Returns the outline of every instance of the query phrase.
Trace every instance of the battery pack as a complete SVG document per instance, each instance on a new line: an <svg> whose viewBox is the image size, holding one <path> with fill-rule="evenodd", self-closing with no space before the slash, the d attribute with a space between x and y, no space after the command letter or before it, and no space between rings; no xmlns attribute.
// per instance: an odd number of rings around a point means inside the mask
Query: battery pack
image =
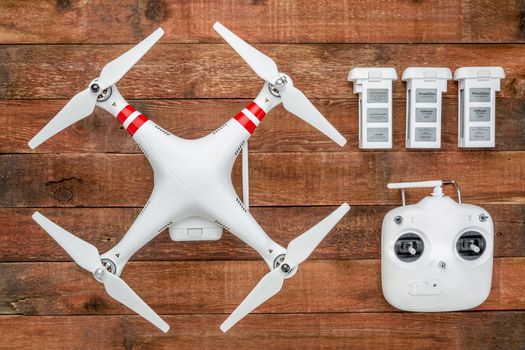
<svg viewBox="0 0 525 350"><path fill-rule="evenodd" d="M455 71L454 80L458 80L458 146L462 148L468 148L472 147L483 148L495 147L495 121L496 115L495 111L496 97L496 92L500 90L500 81L506 76L502 67L461 67Z"/></svg>
<svg viewBox="0 0 525 350"><path fill-rule="evenodd" d="M359 98L359 148L364 149L392 148L392 81L397 79L397 74L394 68L354 68L349 72L348 80L353 82L354 86L354 93L358 94Z"/></svg>
<svg viewBox="0 0 525 350"><path fill-rule="evenodd" d="M447 91L447 81L453 77L449 68L409 67L403 73L402 80L406 81L406 148L441 148L441 143L442 94Z"/></svg>

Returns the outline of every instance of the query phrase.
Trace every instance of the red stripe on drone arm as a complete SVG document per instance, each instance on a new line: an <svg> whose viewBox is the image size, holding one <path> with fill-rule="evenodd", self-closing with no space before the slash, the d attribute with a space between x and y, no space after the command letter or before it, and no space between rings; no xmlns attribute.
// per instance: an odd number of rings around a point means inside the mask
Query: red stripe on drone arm
<svg viewBox="0 0 525 350"><path fill-rule="evenodd" d="M131 136L133 136L136 132L145 122L149 120L147 117L141 114L135 118L130 124L127 129Z"/></svg>
<svg viewBox="0 0 525 350"><path fill-rule="evenodd" d="M266 113L263 109L258 106L255 102L251 102L246 108L260 121L265 117Z"/></svg>
<svg viewBox="0 0 525 350"><path fill-rule="evenodd" d="M125 107L118 113L117 118L120 122L122 124L124 124L125 120L134 112L137 111L130 105L128 105Z"/></svg>
<svg viewBox="0 0 525 350"><path fill-rule="evenodd" d="M250 134L255 130L256 126L248 117L241 112L234 117Z"/></svg>

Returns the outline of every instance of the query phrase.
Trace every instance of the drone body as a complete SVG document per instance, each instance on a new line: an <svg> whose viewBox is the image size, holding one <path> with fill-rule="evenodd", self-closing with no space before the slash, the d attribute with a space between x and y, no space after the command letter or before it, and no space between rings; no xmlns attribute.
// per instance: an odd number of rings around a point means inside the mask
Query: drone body
<svg viewBox="0 0 525 350"><path fill-rule="evenodd" d="M236 194L231 179L233 165L243 146L268 112L282 102L286 108L316 127L340 144L344 144L345 140L294 86L288 75L278 73L274 62L238 38L221 25L216 23L215 28L254 69L260 75L260 65L244 56L258 54L269 59L275 68L270 67L272 78L271 82L267 80L257 98L238 114L209 135L195 140L186 140L169 133L129 105L121 95L115 84L153 45L162 35L162 30L158 30L136 46L104 67L100 77L91 82L89 88L76 95L43 130L30 141L29 145L33 148L66 127L90 114L96 105L114 116L130 134L148 159L154 174L154 185L152 193L145 207L119 243L101 256L95 247L64 230L37 212L33 217L72 257L80 266L92 273L97 280L103 283L110 295L147 319L165 332L169 329L168 325L127 286L119 277L131 256L157 235L175 223L191 217L203 218L224 227L259 253L271 270L220 328L226 331L248 313L280 290L284 280L294 275L299 264L303 262L350 208L344 204L324 220L302 235L291 241L287 249L274 242L258 224Z"/></svg>
<svg viewBox="0 0 525 350"><path fill-rule="evenodd" d="M122 97L114 85L111 89L111 96L105 101L96 104L114 115L131 135L149 161L154 173L154 188L146 206L120 242L109 251L101 256L103 260L115 266L118 276L131 256L159 233L174 223L189 217L196 216L212 221L224 227L259 253L271 269L275 267L275 259L287 251L273 241L258 224L236 195L231 179L232 167L243 144L250 137L256 126L269 110L279 103L277 98L271 94L267 83L258 98L236 116L207 136L194 140L182 139L166 131L130 106Z"/></svg>

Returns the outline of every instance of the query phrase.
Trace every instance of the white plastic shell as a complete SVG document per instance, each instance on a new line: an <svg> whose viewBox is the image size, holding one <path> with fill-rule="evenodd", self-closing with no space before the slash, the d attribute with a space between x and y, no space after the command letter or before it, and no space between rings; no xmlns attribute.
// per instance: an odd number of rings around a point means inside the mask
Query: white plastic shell
<svg viewBox="0 0 525 350"><path fill-rule="evenodd" d="M403 73L402 79L407 82L406 87L406 98L407 102L406 111L406 148L441 148L442 95L447 89L447 81L452 78L451 72L448 68L416 67L411 67L406 69Z"/></svg>
<svg viewBox="0 0 525 350"><path fill-rule="evenodd" d="M493 222L488 212L479 206L458 203L447 196L428 196L416 204L396 208L387 213L383 220L381 248L381 264L382 288L385 299L393 306L401 310L423 312L454 311L473 308L486 301L491 289L493 262L494 232ZM470 231L480 232L486 243L483 253L476 260L465 260L455 248L460 236ZM414 261L404 262L395 254L395 244L400 237L409 232L421 237L425 247L420 256Z"/></svg>
<svg viewBox="0 0 525 350"><path fill-rule="evenodd" d="M223 230L222 227L211 221L206 219L193 216L195 217L190 217L175 223L169 227L169 232L170 236L173 241L194 241L213 240L217 240L221 238Z"/></svg>
<svg viewBox="0 0 525 350"><path fill-rule="evenodd" d="M458 146L462 148L475 147L485 147L490 148L495 146L496 92L500 90L500 81L506 76L502 67L463 67L456 70L454 77L458 82Z"/></svg>
<svg viewBox="0 0 525 350"><path fill-rule="evenodd" d="M358 94L359 98L359 147L362 149L381 149L392 148L392 81L397 79L397 74L394 68L355 68L350 71L348 80L353 82L354 86L354 93Z"/></svg>

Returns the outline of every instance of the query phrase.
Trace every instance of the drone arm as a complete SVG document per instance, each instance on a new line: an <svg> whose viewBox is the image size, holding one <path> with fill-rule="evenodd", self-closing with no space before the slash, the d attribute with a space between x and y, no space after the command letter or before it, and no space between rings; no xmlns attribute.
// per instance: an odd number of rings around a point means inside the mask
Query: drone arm
<svg viewBox="0 0 525 350"><path fill-rule="evenodd" d="M165 135L170 135L171 139L182 140L175 135L171 134L162 128L138 111L123 98L115 84L106 91L105 100L97 102L97 106L103 109L115 117L121 123L123 128L131 135L133 139L147 156L147 151L161 150L165 148L165 144L161 144L158 140L165 140ZM145 133L139 134L139 129L149 129ZM150 142L150 140L156 140L156 142Z"/></svg>
<svg viewBox="0 0 525 350"><path fill-rule="evenodd" d="M241 111L236 116L231 119L230 123L235 124L239 124L245 132L243 134L244 136L243 141L247 140L252 134L263 119L272 109L281 103L280 98L272 94L269 84L265 83L258 96Z"/></svg>
<svg viewBox="0 0 525 350"><path fill-rule="evenodd" d="M240 213L239 211L228 213L233 207L224 208L218 216L220 219L219 221L234 235L255 250L263 259L267 264L270 269L274 269L274 263L277 257L286 253L285 249L270 238L259 225L248 211Z"/></svg>
<svg viewBox="0 0 525 350"><path fill-rule="evenodd" d="M240 200L237 195L230 180L229 183L214 186L215 191L208 193L207 210L209 218L218 222L225 228L260 254L271 270L273 268L275 259L279 256L286 253L285 249L270 238L260 226Z"/></svg>
<svg viewBox="0 0 525 350"><path fill-rule="evenodd" d="M148 201L142 211L117 245L101 256L102 259L108 259L116 265L116 274L120 275L127 261L141 248L165 229L171 224L171 219L177 211L177 208L167 205L167 203L173 203L173 200L169 198L168 193L159 190L155 187Z"/></svg>
<svg viewBox="0 0 525 350"><path fill-rule="evenodd" d="M105 110L114 116L132 136L138 131L143 124L149 120L148 118L139 112L124 99L115 85L114 85L107 89L106 95L104 100L97 102L97 106Z"/></svg>

